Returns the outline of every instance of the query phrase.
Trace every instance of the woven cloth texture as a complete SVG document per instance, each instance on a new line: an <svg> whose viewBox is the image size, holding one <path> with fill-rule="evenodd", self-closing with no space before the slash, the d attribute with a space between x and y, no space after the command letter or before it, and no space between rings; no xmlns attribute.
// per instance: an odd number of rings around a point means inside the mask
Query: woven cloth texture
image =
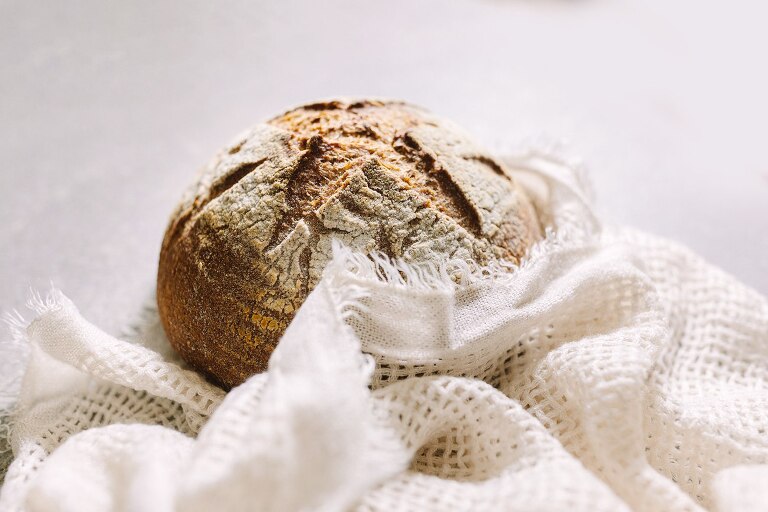
<svg viewBox="0 0 768 512"><path fill-rule="evenodd" d="M518 268L501 264L480 268L468 262L448 260L437 265L410 265L378 255L361 255L336 245L333 260L284 335L265 372L226 393L184 366L169 349L155 315L149 314L134 341L114 338L85 320L58 290L32 301L35 317L28 323L14 316L15 348L27 361L23 379L8 376L0 397L16 401L11 419L0 422L13 454L0 495L0 511L350 510L729 511L768 510L768 300L676 243L625 228L602 226L592 211L581 177L559 158L532 152L509 159L509 167L528 189L548 233ZM8 450L0 439L0 460Z"/></svg>

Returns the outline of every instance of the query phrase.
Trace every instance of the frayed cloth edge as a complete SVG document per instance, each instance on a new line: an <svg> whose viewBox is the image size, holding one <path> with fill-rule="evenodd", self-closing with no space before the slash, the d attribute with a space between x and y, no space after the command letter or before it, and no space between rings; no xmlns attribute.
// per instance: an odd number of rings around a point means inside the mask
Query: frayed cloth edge
<svg viewBox="0 0 768 512"><path fill-rule="evenodd" d="M333 257L326 269L327 277L341 285L353 295L366 295L362 291L354 292L354 287L377 285L392 287L418 292L436 292L451 293L461 288L481 284L506 283L542 258L562 249L584 245L597 238L585 233L564 231L547 228L544 238L532 246L518 264L503 260L493 260L485 265L459 258L448 258L433 262L407 262L400 258L393 258L379 251L366 253L355 251L336 239L332 242ZM356 302L355 297L345 297L345 301Z"/></svg>

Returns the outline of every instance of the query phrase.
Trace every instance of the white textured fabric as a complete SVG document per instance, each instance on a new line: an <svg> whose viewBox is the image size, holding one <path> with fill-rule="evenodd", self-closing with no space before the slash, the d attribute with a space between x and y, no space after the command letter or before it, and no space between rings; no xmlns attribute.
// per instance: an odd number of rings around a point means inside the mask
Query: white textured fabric
<svg viewBox="0 0 768 512"><path fill-rule="evenodd" d="M549 228L547 239L533 249L521 268L480 268L450 260L437 268L414 266L336 248L334 260L293 321L271 359L269 369L226 394L171 359L156 325L144 333L143 345L117 340L85 321L70 301L55 292L48 302L36 301L37 317L19 333L31 350L10 437L15 455L0 495L0 511L374 510L729 511L766 510L768 488L768 300L674 243L625 229L602 229L589 207L577 176L558 160L531 153L510 162Z"/></svg>

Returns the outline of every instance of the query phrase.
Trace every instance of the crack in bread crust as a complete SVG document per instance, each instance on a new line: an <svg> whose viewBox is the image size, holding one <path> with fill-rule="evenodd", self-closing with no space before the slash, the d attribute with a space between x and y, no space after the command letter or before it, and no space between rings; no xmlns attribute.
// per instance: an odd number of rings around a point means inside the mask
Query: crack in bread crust
<svg viewBox="0 0 768 512"><path fill-rule="evenodd" d="M420 185L437 191L436 196L441 199L437 209L449 215L465 228L476 236L481 236L481 226L478 213L445 170L437 164L435 157L425 150L409 133L405 132L396 136L392 145L394 150L408 158L423 175L418 175L421 181Z"/></svg>

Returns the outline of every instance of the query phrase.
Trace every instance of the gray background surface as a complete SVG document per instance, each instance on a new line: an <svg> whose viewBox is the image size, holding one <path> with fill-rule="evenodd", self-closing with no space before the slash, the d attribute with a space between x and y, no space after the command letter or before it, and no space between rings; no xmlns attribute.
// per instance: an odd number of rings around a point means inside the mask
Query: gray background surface
<svg viewBox="0 0 768 512"><path fill-rule="evenodd" d="M591 171L603 218L677 239L763 293L768 293L768 159L765 155L768 112L766 9L760 1L699 2L693 1L430 0L262 2L52 1L0 1L0 310L22 307L29 287L46 288L51 280L76 302L85 316L110 332L119 332L154 288L157 255L168 215L198 167L243 129L294 104L335 95L373 95L406 98L458 122L491 147L539 137L568 140L568 153L582 157Z"/></svg>

